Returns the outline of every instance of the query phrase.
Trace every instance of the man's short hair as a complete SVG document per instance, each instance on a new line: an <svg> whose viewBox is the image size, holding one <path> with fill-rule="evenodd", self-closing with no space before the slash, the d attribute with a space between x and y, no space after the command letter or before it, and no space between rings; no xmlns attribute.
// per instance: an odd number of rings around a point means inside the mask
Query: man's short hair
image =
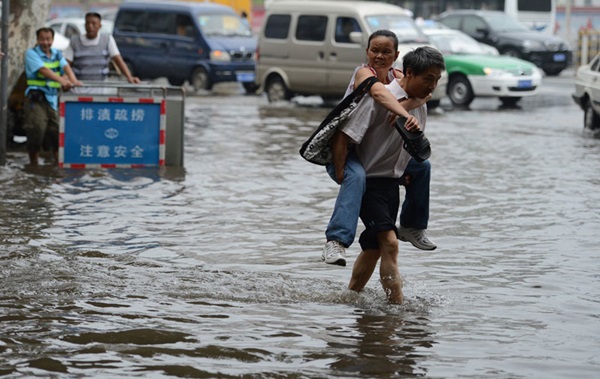
<svg viewBox="0 0 600 379"><path fill-rule="evenodd" d="M412 69L413 72L416 76L432 67L439 67L442 71L445 70L445 62L442 53L438 50L429 46L424 46L408 52L403 56L403 70L405 74L408 68Z"/></svg>
<svg viewBox="0 0 600 379"><path fill-rule="evenodd" d="M85 18L89 17L93 17L98 18L101 22L101 18L102 19L100 14L96 12L89 12L85 14Z"/></svg>
<svg viewBox="0 0 600 379"><path fill-rule="evenodd" d="M48 27L43 27L36 30L36 38L39 38L40 33L46 32L50 32L53 38L54 38L55 33L53 29Z"/></svg>

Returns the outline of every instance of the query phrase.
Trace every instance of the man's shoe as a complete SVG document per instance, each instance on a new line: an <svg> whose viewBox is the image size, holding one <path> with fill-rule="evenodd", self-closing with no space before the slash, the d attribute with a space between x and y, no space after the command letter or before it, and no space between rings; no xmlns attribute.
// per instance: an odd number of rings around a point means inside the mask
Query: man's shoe
<svg viewBox="0 0 600 379"><path fill-rule="evenodd" d="M323 250L321 259L326 263L336 265L342 266L346 266L345 252L345 248L342 244L337 241L328 241L325 246Z"/></svg>
<svg viewBox="0 0 600 379"><path fill-rule="evenodd" d="M399 239L405 242L409 242L415 247L422 250L435 250L437 247L437 245L431 241L428 237L425 229L402 228L401 226L399 233Z"/></svg>

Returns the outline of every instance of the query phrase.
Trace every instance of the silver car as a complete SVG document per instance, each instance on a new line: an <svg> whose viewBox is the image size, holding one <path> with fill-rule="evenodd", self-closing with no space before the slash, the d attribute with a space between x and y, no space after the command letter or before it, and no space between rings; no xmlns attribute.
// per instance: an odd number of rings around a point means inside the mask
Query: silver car
<svg viewBox="0 0 600 379"><path fill-rule="evenodd" d="M600 128L600 53L592 59L589 64L580 66L576 72L575 91L572 95L575 102L581 107L584 112L584 127L592 130Z"/></svg>
<svg viewBox="0 0 600 379"><path fill-rule="evenodd" d="M85 18L55 18L45 23L45 26L53 29L54 31L62 34L68 38L70 38L75 35L79 35L86 34L85 25ZM112 20L101 20L101 26L100 33L112 34L114 24Z"/></svg>

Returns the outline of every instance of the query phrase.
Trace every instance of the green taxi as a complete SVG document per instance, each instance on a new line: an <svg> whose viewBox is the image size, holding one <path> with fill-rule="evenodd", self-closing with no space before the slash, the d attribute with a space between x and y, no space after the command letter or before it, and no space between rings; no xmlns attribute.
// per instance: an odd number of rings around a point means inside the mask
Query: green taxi
<svg viewBox="0 0 600 379"><path fill-rule="evenodd" d="M435 46L443 53L449 78L447 89L448 96L454 105L465 107L469 106L475 97L496 97L500 99L504 106L514 106L522 97L536 95L542 79L542 73L533 63L517 58L499 55L496 49L490 46L482 44L469 36L457 30L440 28L431 29L425 28L424 32Z"/></svg>

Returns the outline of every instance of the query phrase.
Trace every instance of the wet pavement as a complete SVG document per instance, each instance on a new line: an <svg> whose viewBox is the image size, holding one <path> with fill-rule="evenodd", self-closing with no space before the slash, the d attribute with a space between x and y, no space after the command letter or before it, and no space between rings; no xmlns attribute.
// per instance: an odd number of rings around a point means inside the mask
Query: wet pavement
<svg viewBox="0 0 600 379"><path fill-rule="evenodd" d="M360 296L345 289L359 248L355 243L349 250L349 267L328 266L319 261L325 229L337 190L322 168L305 162L298 154L299 146L330 109L312 98L271 106L264 96L244 96L238 87L217 88L214 95L189 96L186 106L185 137L185 168L88 170L62 170L51 166L29 169L24 151L10 151L7 165L1 168L0 309L0 374L5 377L82 378L238 378L413 378L594 378L600 368L598 330L600 279L598 275L600 252L600 139L582 129L583 113L571 100L572 78L566 72L558 78L546 78L538 97L523 99L519 108L502 109L497 99L475 99L470 109L450 109L449 103L430 115L427 128L433 151L430 235L440 247L432 252L420 251L405 243L400 244L400 269L405 281L406 304L390 307L375 277Z"/></svg>

